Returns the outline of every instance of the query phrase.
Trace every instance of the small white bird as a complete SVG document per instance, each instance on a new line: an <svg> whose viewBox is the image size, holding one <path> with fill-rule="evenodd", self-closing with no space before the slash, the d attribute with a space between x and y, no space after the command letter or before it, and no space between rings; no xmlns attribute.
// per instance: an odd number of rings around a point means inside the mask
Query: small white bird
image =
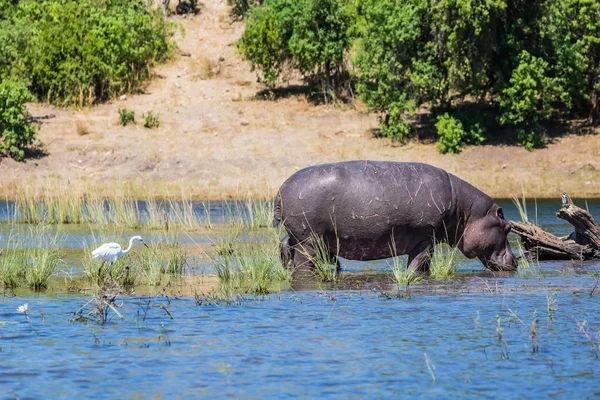
<svg viewBox="0 0 600 400"><path fill-rule="evenodd" d="M563 192L562 197L562 206L567 206L565 205L573 204L573 203L569 197L566 193L567 192Z"/></svg>
<svg viewBox="0 0 600 400"><path fill-rule="evenodd" d="M140 242L148 248L148 246L143 240L141 236L133 236L129 241L129 245L126 250L122 250L121 246L117 243L108 243L104 244L92 251L92 257L98 260L102 260L103 262L99 269L99 274L100 276L100 271L105 262L109 262L110 268L112 270L112 266L117 259L124 256L130 252L135 242ZM110 269L109 272L110 275Z"/></svg>

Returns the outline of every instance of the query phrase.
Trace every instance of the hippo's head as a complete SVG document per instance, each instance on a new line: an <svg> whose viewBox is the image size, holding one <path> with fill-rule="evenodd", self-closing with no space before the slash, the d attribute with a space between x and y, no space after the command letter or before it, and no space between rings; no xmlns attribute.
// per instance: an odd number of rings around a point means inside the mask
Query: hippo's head
<svg viewBox="0 0 600 400"><path fill-rule="evenodd" d="M504 218L502 210L495 202L482 217L470 220L466 225L463 237L461 250L467 257L471 258L478 257L485 266L491 270L496 271L517 271L517 264L508 241L507 236L511 229L510 225Z"/></svg>

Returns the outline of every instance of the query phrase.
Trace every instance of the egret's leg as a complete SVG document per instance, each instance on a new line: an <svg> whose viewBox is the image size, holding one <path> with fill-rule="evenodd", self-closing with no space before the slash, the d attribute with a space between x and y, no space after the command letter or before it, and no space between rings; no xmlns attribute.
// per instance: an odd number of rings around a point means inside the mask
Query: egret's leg
<svg viewBox="0 0 600 400"><path fill-rule="evenodd" d="M111 262L109 266L109 277L112 277L112 269L114 262Z"/></svg>
<svg viewBox="0 0 600 400"><path fill-rule="evenodd" d="M100 266L98 270L98 278L100 278L100 276L101 270L104 265L106 261L103 261Z"/></svg>

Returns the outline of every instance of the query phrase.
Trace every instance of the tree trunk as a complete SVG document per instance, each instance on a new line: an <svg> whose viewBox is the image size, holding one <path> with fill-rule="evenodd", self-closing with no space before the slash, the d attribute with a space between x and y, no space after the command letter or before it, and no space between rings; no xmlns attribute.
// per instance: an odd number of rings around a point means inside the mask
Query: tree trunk
<svg viewBox="0 0 600 400"><path fill-rule="evenodd" d="M547 232L532 223L509 221L513 232L519 235L525 249L539 260L581 260L600 259L600 229L588 212L572 204L567 204L562 206L556 216L565 220L574 226L575 230L571 235L564 237L558 237Z"/></svg>

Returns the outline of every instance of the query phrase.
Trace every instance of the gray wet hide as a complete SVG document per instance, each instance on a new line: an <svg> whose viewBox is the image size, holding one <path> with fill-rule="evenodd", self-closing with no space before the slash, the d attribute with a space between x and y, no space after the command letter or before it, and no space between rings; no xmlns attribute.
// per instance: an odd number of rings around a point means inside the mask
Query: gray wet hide
<svg viewBox="0 0 600 400"><path fill-rule="evenodd" d="M443 170L430 165L419 163L368 161L350 161L312 166L298 171L284 182L278 192L275 201L274 225L283 224L287 234L281 241L282 261L300 270L311 270L314 266L311 258L314 254L314 237L322 237L332 255L353 260L374 260L409 254L408 268L428 272L430 251L435 243L445 242L460 249L469 258L478 257L485 266L492 270L516 270L517 265L507 239L511 227L504 218L502 210L490 197L467 182Z"/></svg>

